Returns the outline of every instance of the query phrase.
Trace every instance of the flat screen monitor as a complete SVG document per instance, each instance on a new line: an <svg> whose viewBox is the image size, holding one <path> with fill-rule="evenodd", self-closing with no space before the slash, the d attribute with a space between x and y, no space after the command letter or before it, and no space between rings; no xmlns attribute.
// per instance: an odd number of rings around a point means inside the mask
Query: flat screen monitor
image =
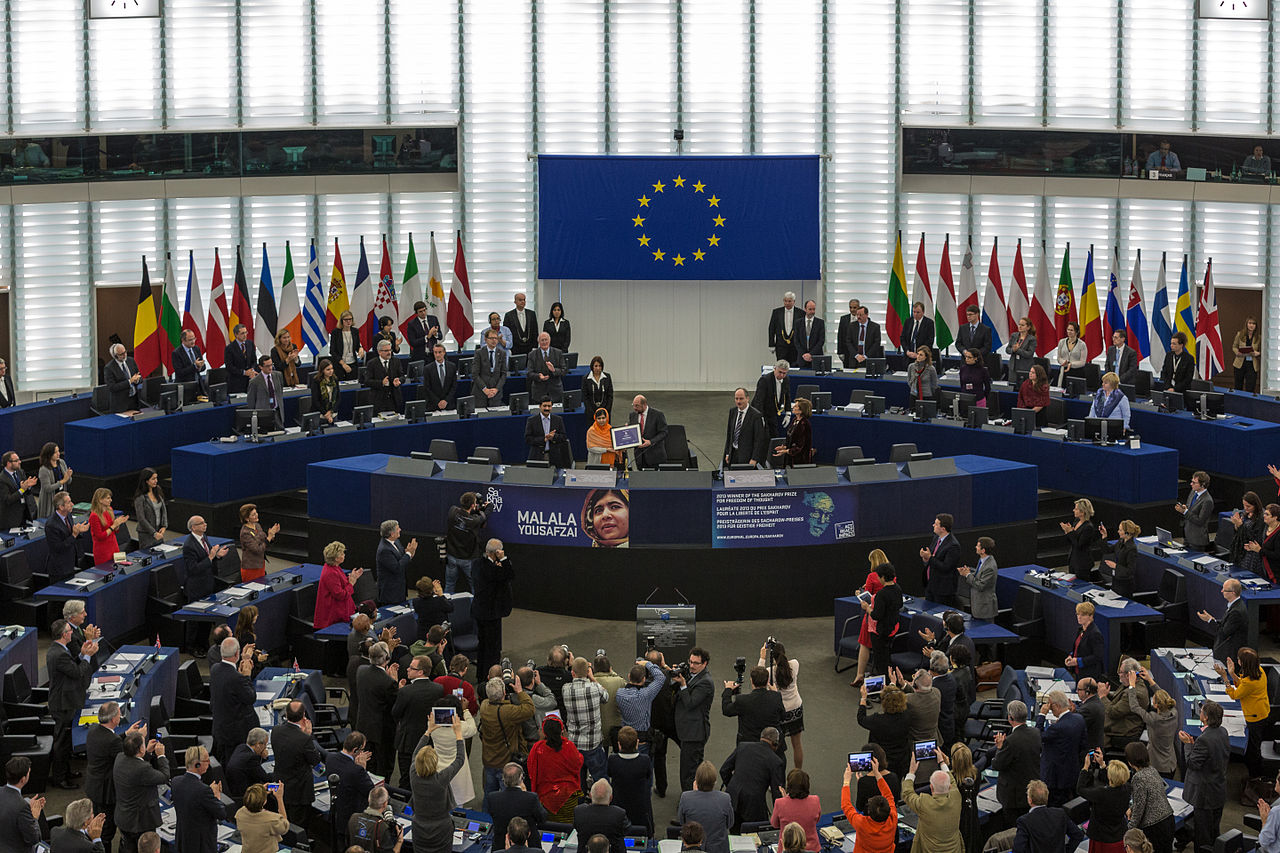
<svg viewBox="0 0 1280 853"><path fill-rule="evenodd" d="M1131 403L1137 399L1136 385L1122 383L1118 386L1122 392Z"/></svg>
<svg viewBox="0 0 1280 853"><path fill-rule="evenodd" d="M1184 402L1187 409L1202 417L1210 417L1225 414L1225 395L1221 392L1194 390L1189 390L1184 393Z"/></svg>
<svg viewBox="0 0 1280 853"><path fill-rule="evenodd" d="M1029 371L1023 370L1019 370L1014 373L1013 381L1016 388L1020 388L1027 379L1029 375Z"/></svg>
<svg viewBox="0 0 1280 853"><path fill-rule="evenodd" d="M864 415L873 416L884 414L886 410L886 398L872 395L865 398L863 411Z"/></svg>
<svg viewBox="0 0 1280 853"><path fill-rule="evenodd" d="M1184 395L1170 389L1165 391L1162 397L1162 408L1169 412L1180 411L1184 409Z"/></svg>
<svg viewBox="0 0 1280 853"><path fill-rule="evenodd" d="M980 428L989 422L989 411L987 408L974 405L968 409L965 418L965 425L969 428Z"/></svg>
<svg viewBox="0 0 1280 853"><path fill-rule="evenodd" d="M181 404L184 405L195 402L198 395L199 386L197 382L184 382L176 383L165 383L161 385L161 394L172 391L178 393Z"/></svg>
<svg viewBox="0 0 1280 853"><path fill-rule="evenodd" d="M162 386L164 383L164 377L154 376L143 379L139 395L142 402L149 405L154 405L158 404Z"/></svg>
<svg viewBox="0 0 1280 853"><path fill-rule="evenodd" d="M508 367L511 373L523 371L527 368L527 354L514 354L509 356Z"/></svg>
<svg viewBox="0 0 1280 853"><path fill-rule="evenodd" d="M938 392L938 411L947 416L959 420L964 418L971 408L976 408L977 396L971 393L943 389Z"/></svg>
<svg viewBox="0 0 1280 853"><path fill-rule="evenodd" d="M1065 382L1065 396L1076 398L1086 396L1088 393L1087 381L1085 377L1067 375Z"/></svg>
<svg viewBox="0 0 1280 853"><path fill-rule="evenodd" d="M562 400L563 411L568 412L575 411L582 406L582 397L581 390L565 390Z"/></svg>
<svg viewBox="0 0 1280 853"><path fill-rule="evenodd" d="M915 400L913 410L916 420L926 422L933 420L937 417L937 402L933 400Z"/></svg>
<svg viewBox="0 0 1280 853"><path fill-rule="evenodd" d="M427 401L419 399L406 401L404 414L407 421L411 423L419 423L426 419L427 413Z"/></svg>
<svg viewBox="0 0 1280 853"><path fill-rule="evenodd" d="M250 434L252 430L252 425L255 413L257 416L258 432L266 432L274 429L274 411L270 409L256 409L240 408L235 411L235 432L242 434Z"/></svg>
<svg viewBox="0 0 1280 853"><path fill-rule="evenodd" d="M460 357L458 360L458 376L471 376L474 357L467 356L469 357Z"/></svg>
<svg viewBox="0 0 1280 853"><path fill-rule="evenodd" d="M564 355L565 358L566 368L570 370L577 368L579 364L579 353L575 352L569 352Z"/></svg>
<svg viewBox="0 0 1280 853"><path fill-rule="evenodd" d="M372 422L375 408L371 405L355 406L352 413L352 422L358 427L369 426Z"/></svg>
<svg viewBox="0 0 1280 853"><path fill-rule="evenodd" d="M175 386L172 390L166 390L161 392L159 402L159 408L168 415L179 410L180 406L180 390Z"/></svg>
<svg viewBox="0 0 1280 853"><path fill-rule="evenodd" d="M468 418L473 416L475 411L475 398L470 396L461 396L457 398L457 410L459 418Z"/></svg>
<svg viewBox="0 0 1280 853"><path fill-rule="evenodd" d="M754 470L758 467L750 463L733 463L728 466L728 469L732 471Z"/></svg>
<svg viewBox="0 0 1280 853"><path fill-rule="evenodd" d="M873 378L882 377L885 373L887 369L887 360L883 358L868 358L865 363L866 374L867 378Z"/></svg>
<svg viewBox="0 0 1280 853"><path fill-rule="evenodd" d="M1173 541L1173 534L1168 530L1157 526L1155 529L1155 533L1157 538L1157 543L1161 545L1165 545Z"/></svg>
<svg viewBox="0 0 1280 853"><path fill-rule="evenodd" d="M308 435L316 433L320 428L322 417L320 412L308 412L301 415L300 421L300 425L302 432Z"/></svg>
<svg viewBox="0 0 1280 853"><path fill-rule="evenodd" d="M228 403L228 389L226 383L217 383L209 385L208 394L210 402L215 405L220 405Z"/></svg>
<svg viewBox="0 0 1280 853"><path fill-rule="evenodd" d="M1034 409L1026 408L1012 408L1011 418L1015 434L1024 435L1030 435L1035 431L1036 425L1036 413Z"/></svg>
<svg viewBox="0 0 1280 853"><path fill-rule="evenodd" d="M1124 436L1124 423L1122 418L1110 418L1106 419L1090 417L1085 419L1085 434L1087 438L1114 441Z"/></svg>
<svg viewBox="0 0 1280 853"><path fill-rule="evenodd" d="M508 399L511 415L519 415L527 413L529 408L529 392L516 392L509 395Z"/></svg>
<svg viewBox="0 0 1280 853"><path fill-rule="evenodd" d="M408 362L408 379L412 382L422 382L424 377L426 362L421 360L416 360Z"/></svg>
<svg viewBox="0 0 1280 853"><path fill-rule="evenodd" d="M831 399L831 392L827 391L816 391L811 394L811 403L813 412L820 413L830 410L832 406Z"/></svg>
<svg viewBox="0 0 1280 853"><path fill-rule="evenodd" d="M832 368L832 357L828 355L813 356L811 366L815 373L823 374L830 373Z"/></svg>

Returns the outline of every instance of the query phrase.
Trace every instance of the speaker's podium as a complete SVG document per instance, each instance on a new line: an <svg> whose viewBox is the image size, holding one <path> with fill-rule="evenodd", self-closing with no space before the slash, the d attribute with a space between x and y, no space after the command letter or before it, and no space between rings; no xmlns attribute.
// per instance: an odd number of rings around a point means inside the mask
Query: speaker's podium
<svg viewBox="0 0 1280 853"><path fill-rule="evenodd" d="M696 644L696 606L689 604L658 605L645 603L636 607L636 657L640 659L649 648L655 648L662 652L669 665L674 666L687 658L689 653Z"/></svg>

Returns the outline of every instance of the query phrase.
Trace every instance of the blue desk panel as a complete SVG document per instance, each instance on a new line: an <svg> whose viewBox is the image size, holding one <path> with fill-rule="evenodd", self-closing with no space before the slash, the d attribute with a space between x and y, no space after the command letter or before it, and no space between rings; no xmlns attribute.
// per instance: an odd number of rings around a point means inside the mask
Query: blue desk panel
<svg viewBox="0 0 1280 853"><path fill-rule="evenodd" d="M167 714L172 714L175 703L177 678L179 666L179 650L173 647L137 646L128 645L122 647L108 660L108 664L118 662L120 654L138 654L146 656L141 660L130 664L126 671L107 673L100 671L96 675L121 675L126 683L133 682L133 689L125 691L128 698L120 701L122 708L122 721L117 731L122 733L136 721L148 722L151 702L154 696L162 697ZM72 730L73 749L78 753L84 749L89 726L76 723ZM93 698L91 694L84 707L95 710L110 699ZM158 654L158 659L153 662L150 657Z"/></svg>
<svg viewBox="0 0 1280 853"><path fill-rule="evenodd" d="M23 666L30 684L35 685L41 683L39 668L39 657L37 635L37 629L33 627L26 627L0 651L0 674L6 672L12 665L19 664Z"/></svg>
<svg viewBox="0 0 1280 853"><path fill-rule="evenodd" d="M1225 693L1221 678L1209 679L1203 678L1181 666L1175 661L1173 655L1187 652L1183 649L1154 649L1150 659L1150 670L1157 685L1166 690L1177 703L1180 727L1195 735L1199 734L1201 726L1187 722L1198 718L1199 714L1193 707L1193 700L1204 697L1211 693ZM1228 739L1233 753L1243 755L1247 739L1243 736L1233 736ZM1235 699L1220 703L1225 710L1241 711L1241 705ZM1176 746L1181 748L1181 742L1176 742Z"/></svg>
<svg viewBox="0 0 1280 853"><path fill-rule="evenodd" d="M301 574L301 581L297 584L283 586L260 592L257 599L240 601L233 606L230 613L216 613L183 607L165 617L180 622L203 622L211 625L225 621L234 631L237 623L239 607L251 604L258 608L258 618L254 626L259 650L268 652L283 651L288 645L288 623L296 591L319 581L321 566L306 564L285 569L280 572L273 572L258 582L267 583L273 578L289 574ZM228 597L224 591L207 597L201 601L225 601Z"/></svg>
<svg viewBox="0 0 1280 853"><path fill-rule="evenodd" d="M67 396L0 409L0 451L12 449L23 459L37 457L45 442L52 441L62 446L64 459L68 457L65 451L64 424L91 416L91 394L86 391L74 397ZM80 460L73 456L71 462L73 469L78 471Z"/></svg>
<svg viewBox="0 0 1280 853"><path fill-rule="evenodd" d="M906 596L900 618L900 634L911 629L909 618L921 612L938 617L950 610L961 613L965 620L965 634L977 644L1017 643L1022 639L1018 635L992 621L977 619L957 608L949 607L921 598ZM858 638L863 612L856 595L834 599L834 629L835 635L834 650L839 654L841 638ZM847 631L844 631L845 621L854 618ZM979 661L973 661L975 667Z"/></svg>

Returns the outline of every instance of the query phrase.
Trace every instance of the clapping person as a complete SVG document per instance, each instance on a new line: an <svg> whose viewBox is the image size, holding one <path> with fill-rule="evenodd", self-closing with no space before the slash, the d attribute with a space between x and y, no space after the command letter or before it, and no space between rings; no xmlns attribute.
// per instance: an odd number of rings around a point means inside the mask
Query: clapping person
<svg viewBox="0 0 1280 853"><path fill-rule="evenodd" d="M72 478L72 471L62 458L60 448L55 442L47 442L41 449L37 474L39 488L38 505L38 517L43 519L52 514L56 495L67 490Z"/></svg>
<svg viewBox="0 0 1280 853"><path fill-rule="evenodd" d="M1257 553L1261 559L1262 574L1273 583L1280 582L1280 536L1275 536L1280 529L1280 504L1272 503L1267 505L1263 512L1264 528L1259 542L1247 542L1243 545L1244 549Z"/></svg>
<svg viewBox="0 0 1280 853"><path fill-rule="evenodd" d="M137 536L140 548L146 549L162 543L169 523L165 499L159 483L158 473L153 468L144 468L141 473L134 499L135 516L137 520Z"/></svg>
<svg viewBox="0 0 1280 853"><path fill-rule="evenodd" d="M102 853L104 846L102 841L106 817L105 813L94 814L93 804L87 797L71 802L66 806L63 817L63 826L52 828L50 853Z"/></svg>
<svg viewBox="0 0 1280 853"><path fill-rule="evenodd" d="M275 523L270 529L264 529L260 523L257 505L251 503L240 506L239 515L242 525L239 537L241 560L241 578L243 582L259 580L266 575L266 552L268 544L272 542L280 529L280 523Z"/></svg>
<svg viewBox="0 0 1280 853"><path fill-rule="evenodd" d="M318 587L313 625L317 631L332 624L346 622L355 612L355 603L353 599L353 586L364 574L364 568L356 568L348 575L340 568L346 553L346 545L335 540L326 546L323 553L324 563Z"/></svg>
<svg viewBox="0 0 1280 853"><path fill-rule="evenodd" d="M113 563L114 554L121 550L116 531L128 520L128 515L116 515L111 508L112 496L111 489L99 488L94 492L91 502L89 521L89 528L93 545L93 558L95 566Z"/></svg>
<svg viewBox="0 0 1280 853"><path fill-rule="evenodd" d="M808 399L801 398L794 401L792 405L793 418L787 432L786 443L776 449L773 459L773 467L783 467L809 463L813 456L811 421L812 405Z"/></svg>
<svg viewBox="0 0 1280 853"><path fill-rule="evenodd" d="M1105 761L1101 748L1087 752L1077 783L1078 794L1090 803L1091 811L1087 835L1090 840L1090 850L1102 851L1117 850L1122 846L1124 835L1127 829L1127 814L1130 804L1130 771L1124 762L1117 760Z"/></svg>
<svg viewBox="0 0 1280 853"><path fill-rule="evenodd" d="M1141 718L1145 727L1148 741L1144 748L1144 755L1157 773L1171 779L1178 768L1174 742L1180 723L1175 702L1168 692L1158 688L1150 671L1140 667L1136 670L1129 670L1125 676L1127 687L1135 688L1139 677L1146 682L1150 700L1150 709L1143 704L1141 693L1134 689L1128 690L1128 699L1131 712ZM1127 751L1132 744L1125 746Z"/></svg>
<svg viewBox="0 0 1280 853"><path fill-rule="evenodd" d="M400 350L401 340L396 331L394 318L387 316L383 316L379 318L379 330L375 335L372 343L373 347L376 351L380 342L384 340L390 344L392 353L398 354Z"/></svg>
<svg viewBox="0 0 1280 853"><path fill-rule="evenodd" d="M285 385L289 387L294 387L301 384L298 373L298 367L300 360L299 348L292 340L291 332L287 329L282 329L275 335L274 344L270 354L272 363L282 375Z"/></svg>
<svg viewBox="0 0 1280 853"><path fill-rule="evenodd" d="M323 420L327 423L333 423L337 416L340 402L340 394L333 361L327 358L322 358L319 362L310 383L311 410L320 413Z"/></svg>
<svg viewBox="0 0 1280 853"><path fill-rule="evenodd" d="M1100 542L1098 529L1091 521L1095 511L1092 504L1086 497L1075 501L1073 509L1073 521L1059 524L1070 545L1068 564L1069 571L1081 580L1092 581L1094 572L1094 552Z"/></svg>
<svg viewBox="0 0 1280 853"><path fill-rule="evenodd" d="M1242 498L1241 508L1234 511L1228 519L1234 528L1229 551L1229 560L1242 569L1262 575L1261 557L1259 552L1245 547L1248 542L1261 543L1265 533L1264 512L1260 497L1253 491L1247 491Z"/></svg>
<svg viewBox="0 0 1280 853"><path fill-rule="evenodd" d="M1194 839L1197 853L1211 851L1220 832L1220 822L1226 798L1226 773L1230 756L1229 736L1222 726L1223 706L1209 699L1202 704L1199 715L1202 727L1201 734L1197 737L1182 729L1178 737L1184 746L1186 769L1183 798L1194 810Z"/></svg>
<svg viewBox="0 0 1280 853"><path fill-rule="evenodd" d="M1215 662L1214 667L1224 681L1226 694L1240 703L1245 718L1247 741L1244 756L1245 764L1250 778L1256 778L1262 774L1261 742L1270 726L1270 702L1267 689L1267 680L1260 666L1258 653L1251 647L1242 647L1237 654L1236 659L1227 658L1225 671L1221 663ZM1235 662L1237 658L1239 662L1239 668Z"/></svg>
<svg viewBox="0 0 1280 853"><path fill-rule="evenodd" d="M1103 561L1112 570L1112 591L1125 598L1133 598L1134 580L1137 562L1137 547L1135 538L1141 534L1141 528L1129 518L1118 523L1117 540L1111 555ZM1098 529L1102 543L1108 540L1106 525L1099 524Z"/></svg>
<svg viewBox="0 0 1280 853"><path fill-rule="evenodd" d="M1027 317L1023 317L1018 320L1018 333L1011 338L1005 350L1010 357L1009 372L1009 377L1011 381L1020 373L1029 372L1036 354L1037 340L1033 325Z"/></svg>
<svg viewBox="0 0 1280 853"><path fill-rule="evenodd" d="M995 541L990 537L983 536L978 539L975 548L977 559L975 567L963 566L957 568L962 583L958 584L957 595L962 606L968 604L970 615L979 619L994 620L998 611L998 605L996 593L996 583L998 576L998 568L995 556Z"/></svg>

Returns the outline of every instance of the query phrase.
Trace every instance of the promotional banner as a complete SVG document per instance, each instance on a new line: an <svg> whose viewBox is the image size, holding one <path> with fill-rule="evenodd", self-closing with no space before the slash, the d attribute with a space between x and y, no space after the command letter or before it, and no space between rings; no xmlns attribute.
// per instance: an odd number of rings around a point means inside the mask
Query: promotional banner
<svg viewBox="0 0 1280 853"><path fill-rule="evenodd" d="M727 490L715 492L713 498L713 547L722 548L827 544L854 538L857 532L855 523L856 501L854 489L837 488L747 490Z"/></svg>
<svg viewBox="0 0 1280 853"><path fill-rule="evenodd" d="M511 486L495 483L478 490L482 500L492 506L486 529L486 535L514 543L534 543L558 546L600 547L631 547L631 519L629 491L625 489L554 489L525 486Z"/></svg>

